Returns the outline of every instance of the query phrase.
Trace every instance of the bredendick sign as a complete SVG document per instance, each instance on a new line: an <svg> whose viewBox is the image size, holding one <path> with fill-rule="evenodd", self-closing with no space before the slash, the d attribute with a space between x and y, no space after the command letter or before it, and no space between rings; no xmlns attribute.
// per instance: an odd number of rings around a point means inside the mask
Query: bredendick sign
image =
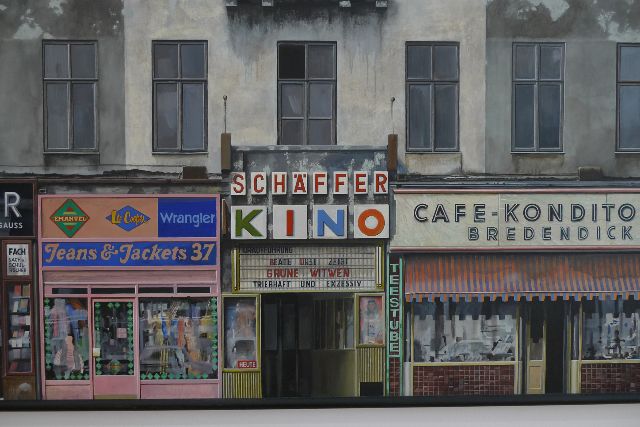
<svg viewBox="0 0 640 427"><path fill-rule="evenodd" d="M367 292L381 290L383 286L382 273L382 248L378 246L283 246L241 246L235 250L234 263L234 292L280 292L284 291L335 292Z"/></svg>

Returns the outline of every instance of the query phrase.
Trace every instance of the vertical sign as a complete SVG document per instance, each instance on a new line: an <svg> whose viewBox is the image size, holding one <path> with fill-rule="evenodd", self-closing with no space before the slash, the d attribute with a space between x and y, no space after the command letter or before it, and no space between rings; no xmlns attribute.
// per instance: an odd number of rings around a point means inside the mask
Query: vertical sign
<svg viewBox="0 0 640 427"><path fill-rule="evenodd" d="M387 265L387 296L386 300L387 308L387 356L386 360L387 366L387 395L392 396L399 396L402 389L403 337L403 300L402 296L403 288L403 269L402 258L397 255L389 255Z"/></svg>

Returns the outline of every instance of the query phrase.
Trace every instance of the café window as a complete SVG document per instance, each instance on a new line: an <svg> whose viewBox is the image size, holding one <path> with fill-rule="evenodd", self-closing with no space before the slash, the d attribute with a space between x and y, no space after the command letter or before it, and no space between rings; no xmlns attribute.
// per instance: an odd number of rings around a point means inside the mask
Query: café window
<svg viewBox="0 0 640 427"><path fill-rule="evenodd" d="M153 47L153 152L192 152L205 151L207 147L207 42L183 42L155 41Z"/></svg>
<svg viewBox="0 0 640 427"><path fill-rule="evenodd" d="M512 143L512 151L518 152L562 151L562 127L564 99L564 45L548 43L514 43L513 48L513 72Z"/></svg>
<svg viewBox="0 0 640 427"><path fill-rule="evenodd" d="M88 380L90 375L88 365L90 357L90 351L87 304L87 300L83 298L49 298L44 299L45 357L45 365L46 379L55 380Z"/></svg>
<svg viewBox="0 0 640 427"><path fill-rule="evenodd" d="M406 45L406 89L407 151L458 151L459 79L459 45L455 43L434 43L412 42Z"/></svg>
<svg viewBox="0 0 640 427"><path fill-rule="evenodd" d="M217 322L215 316L215 299L149 299L140 301L140 367L141 379L204 379L217 377Z"/></svg>
<svg viewBox="0 0 640 427"><path fill-rule="evenodd" d="M582 359L589 360L634 359L640 359L640 337L639 333L640 319L640 302L633 300L622 300L604 300L586 301L583 306Z"/></svg>
<svg viewBox="0 0 640 427"><path fill-rule="evenodd" d="M79 151L92 151L97 148L96 139L96 89L98 78L97 74L96 47L96 42L65 42L48 40L43 43L43 77L44 99L45 151L50 152Z"/></svg>
<svg viewBox="0 0 640 427"><path fill-rule="evenodd" d="M336 143L336 43L280 42L278 46L278 125L279 145L331 145Z"/></svg>
<svg viewBox="0 0 640 427"><path fill-rule="evenodd" d="M640 150L640 44L620 44L618 48L617 96L618 98L617 106L618 124L618 144L617 149L620 151L636 151Z"/></svg>
<svg viewBox="0 0 640 427"><path fill-rule="evenodd" d="M413 362L473 362L496 361L515 361L516 335L516 305L511 302L455 302L451 301L441 302L430 302L413 303Z"/></svg>

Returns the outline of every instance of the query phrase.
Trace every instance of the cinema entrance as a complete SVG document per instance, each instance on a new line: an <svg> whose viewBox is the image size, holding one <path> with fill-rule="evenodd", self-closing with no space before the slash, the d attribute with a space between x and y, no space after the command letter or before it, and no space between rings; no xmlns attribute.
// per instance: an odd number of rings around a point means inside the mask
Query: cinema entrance
<svg viewBox="0 0 640 427"><path fill-rule="evenodd" d="M241 246L235 249L233 256L234 272L233 295L224 295L224 345L225 361L223 386L225 397L329 397L382 395L384 388L385 317L382 272L382 247L369 245L335 246Z"/></svg>

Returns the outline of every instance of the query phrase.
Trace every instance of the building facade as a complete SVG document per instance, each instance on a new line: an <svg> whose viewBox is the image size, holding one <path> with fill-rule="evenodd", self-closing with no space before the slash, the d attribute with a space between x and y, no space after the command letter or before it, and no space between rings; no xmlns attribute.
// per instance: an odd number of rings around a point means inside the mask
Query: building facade
<svg viewBox="0 0 640 427"><path fill-rule="evenodd" d="M0 173L7 223L16 223L14 187L30 179L33 221L31 234L0 233L3 248L1 313L3 395L7 398L96 398L392 396L621 392L635 391L639 369L636 221L640 119L640 2L539 0L322 0L311 2L285 0L31 1L0 3L0 92L7 101L0 104ZM75 254L107 245L150 245L178 251L196 243L215 246L216 257L188 265L172 259L117 265L104 260L75 260ZM163 213L201 218L215 213L216 234L202 235L200 226L179 235L160 234L161 205L174 206ZM181 210L176 201L215 201L215 209ZM111 325L97 318L106 304Z"/></svg>

